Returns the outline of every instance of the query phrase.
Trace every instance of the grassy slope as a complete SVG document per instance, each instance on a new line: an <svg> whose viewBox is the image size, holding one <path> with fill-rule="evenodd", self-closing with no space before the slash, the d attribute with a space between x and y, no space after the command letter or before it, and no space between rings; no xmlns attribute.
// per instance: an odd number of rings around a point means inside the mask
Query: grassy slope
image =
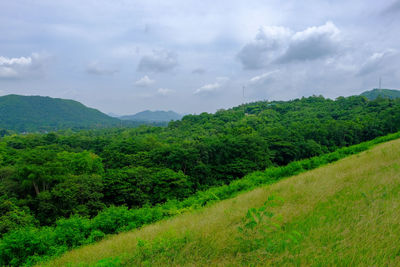
<svg viewBox="0 0 400 267"><path fill-rule="evenodd" d="M49 266L78 265L82 266L95 264L102 260L105 267L114 262L119 262L125 265L149 265L154 266L177 265L282 265L306 265L327 266L331 265L352 266L356 265L373 266L400 266L400 212L400 139L379 145L368 151L344 159L324 167L283 180L275 184L257 189L198 211L181 215L134 231L110 237L98 243L69 252L48 264ZM298 231L302 235L298 243L292 242L282 248L266 252L264 248L246 251L238 239L241 235L238 229L249 208L260 207L272 195L282 197L285 203L271 210L282 217L282 230L270 234L275 241L283 240L284 232Z"/></svg>

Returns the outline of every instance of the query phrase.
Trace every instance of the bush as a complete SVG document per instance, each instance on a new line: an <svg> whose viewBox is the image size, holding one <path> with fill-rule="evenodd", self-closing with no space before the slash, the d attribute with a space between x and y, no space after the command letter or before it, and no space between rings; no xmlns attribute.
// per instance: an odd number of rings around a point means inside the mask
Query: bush
<svg viewBox="0 0 400 267"><path fill-rule="evenodd" d="M46 255L56 255L67 250L65 246L57 246L55 240L55 233L54 229L48 227L44 227L40 229L34 228L27 228L16 230L5 235L1 241L0 246L0 264L3 265L19 266L25 264L34 257L36 260L41 258Z"/></svg>
<svg viewBox="0 0 400 267"><path fill-rule="evenodd" d="M116 233L119 229L131 222L134 221L132 212L128 208L124 206L116 207L112 206L100 212L97 216L92 219L92 228L101 231L106 234Z"/></svg>
<svg viewBox="0 0 400 267"><path fill-rule="evenodd" d="M84 244L86 239L88 238L91 233L91 223L89 219L84 218L77 216L73 216L67 219L61 219L56 222L56 226L54 230L56 244L61 246L65 246L69 248L76 247Z"/></svg>

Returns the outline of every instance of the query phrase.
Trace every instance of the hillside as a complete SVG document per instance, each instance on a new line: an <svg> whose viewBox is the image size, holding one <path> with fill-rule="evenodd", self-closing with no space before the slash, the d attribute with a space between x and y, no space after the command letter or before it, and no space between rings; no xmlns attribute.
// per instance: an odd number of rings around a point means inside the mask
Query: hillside
<svg viewBox="0 0 400 267"><path fill-rule="evenodd" d="M119 118L123 120L139 121L146 122L168 122L172 120L180 120L183 116L173 111L153 111L147 110L135 114L133 115L120 116Z"/></svg>
<svg viewBox="0 0 400 267"><path fill-rule="evenodd" d="M49 262L46 266L83 266L97 264L101 266L167 266L171 265L190 266L214 266L227 265L231 266L270 265L286 266L291 265L339 266L398 266L400 262L398 237L400 233L398 209L400 205L400 153L400 139L378 145L370 150L348 157L337 162L240 195L232 199L221 201L209 207L146 226L139 230L112 236L98 243L74 250L53 261Z"/></svg>
<svg viewBox="0 0 400 267"><path fill-rule="evenodd" d="M387 89L374 89L372 90L363 92L361 95L366 97L370 100L373 100L379 97L387 98L392 99L399 98L400 96L400 92L399 90Z"/></svg>
<svg viewBox="0 0 400 267"><path fill-rule="evenodd" d="M99 128L109 126L116 126L120 124L120 120L108 116L95 109L87 107L77 101L38 96L7 95L0 97L0 128L22 132L49 131L70 128L80 129L81 128Z"/></svg>
<svg viewBox="0 0 400 267"><path fill-rule="evenodd" d="M220 110L214 114L187 115L181 120L170 122L167 127L157 127L143 126L135 128L118 127L105 129L39 134L8 135L0 138L0 247L0 265L21 265L35 263L83 245L96 242L109 235L135 229L183 212L199 208L219 200L234 197L240 192L332 162L351 154L362 151L377 143L400 138L398 134L387 136L400 130L400 99L387 99L381 98L371 101L362 96L343 97L333 100L315 96L288 101L260 102L250 103L226 110Z"/></svg>

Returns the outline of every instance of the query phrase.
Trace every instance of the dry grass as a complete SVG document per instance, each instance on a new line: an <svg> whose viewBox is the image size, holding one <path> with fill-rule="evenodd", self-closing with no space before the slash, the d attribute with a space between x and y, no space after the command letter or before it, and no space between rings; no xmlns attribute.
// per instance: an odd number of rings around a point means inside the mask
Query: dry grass
<svg viewBox="0 0 400 267"><path fill-rule="evenodd" d="M191 266L230 266L245 265L346 266L362 265L367 266L400 266L400 177L400 139L379 145L368 151L344 159L321 168L286 179L278 183L242 194L232 199L222 201L210 207L194 212L185 214L144 227L138 230L109 237L107 240L71 251L49 263L48 266L93 266L102 259L115 259L123 265L162 266L170 265ZM302 237L298 242L276 252L267 252L262 248L246 252L240 251L238 238L240 234L237 230L249 208L262 206L270 195L281 196L284 200L284 205L273 208L273 212L283 217L282 223L284 231L295 230L301 233ZM145 245L138 249L138 240L142 240ZM102 266L109 266L111 261Z"/></svg>

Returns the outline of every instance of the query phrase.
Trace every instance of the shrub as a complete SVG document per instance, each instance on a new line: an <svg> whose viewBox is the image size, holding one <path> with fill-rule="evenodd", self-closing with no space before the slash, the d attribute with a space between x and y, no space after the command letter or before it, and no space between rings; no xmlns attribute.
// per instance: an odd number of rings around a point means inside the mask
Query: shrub
<svg viewBox="0 0 400 267"><path fill-rule="evenodd" d="M57 245L65 246L69 248L76 247L85 243L85 241L91 233L91 224L89 219L77 216L73 216L67 219L61 219L56 222L56 226L54 230L55 238Z"/></svg>

